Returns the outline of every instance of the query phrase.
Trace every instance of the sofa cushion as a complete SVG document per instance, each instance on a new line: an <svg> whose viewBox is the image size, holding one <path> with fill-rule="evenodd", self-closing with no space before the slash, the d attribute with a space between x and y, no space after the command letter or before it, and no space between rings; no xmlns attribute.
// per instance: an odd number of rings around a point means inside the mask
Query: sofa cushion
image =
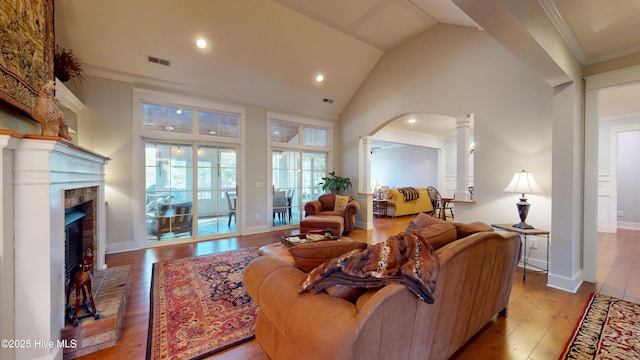
<svg viewBox="0 0 640 360"><path fill-rule="evenodd" d="M336 212L344 212L344 207L348 204L349 200L349 196L343 195L336 195L333 210Z"/></svg>
<svg viewBox="0 0 640 360"><path fill-rule="evenodd" d="M413 230L419 232L421 236L427 240L433 247L436 250L445 245L456 240L457 240L456 233L457 235L456 228L453 224L449 223L443 221L442 223L437 223L422 229L418 230Z"/></svg>
<svg viewBox="0 0 640 360"><path fill-rule="evenodd" d="M361 295L369 290L365 288L352 287L344 285L335 285L329 287L325 290L329 295L334 297L338 297L351 302L355 302Z"/></svg>
<svg viewBox="0 0 640 360"><path fill-rule="evenodd" d="M305 272L309 272L319 265L320 265L329 260L342 255L352 250L359 249L364 249L367 247L367 243L359 241L347 240L332 240L328 241L320 241L307 243L294 246L289 249L289 251L293 257L295 265L301 270Z"/></svg>
<svg viewBox="0 0 640 360"><path fill-rule="evenodd" d="M446 223L446 221L433 217L428 214L424 213L419 213L414 220L410 221L406 229L407 230L420 230L428 227L432 225L437 224Z"/></svg>
<svg viewBox="0 0 640 360"><path fill-rule="evenodd" d="M482 222L467 223L469 224L461 223L454 223L457 231L457 238L460 239L471 235L480 232L493 231L490 225Z"/></svg>

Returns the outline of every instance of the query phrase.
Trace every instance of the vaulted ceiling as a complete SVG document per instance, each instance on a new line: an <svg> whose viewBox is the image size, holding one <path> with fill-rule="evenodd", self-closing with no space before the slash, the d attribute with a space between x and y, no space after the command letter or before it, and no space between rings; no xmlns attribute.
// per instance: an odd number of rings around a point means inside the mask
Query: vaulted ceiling
<svg viewBox="0 0 640 360"><path fill-rule="evenodd" d="M329 119L336 119L385 51L439 23L477 27L473 20L457 7L452 0L193 0L187 2L171 0L118 0L102 1L66 0L55 2L56 42L62 47L72 49L84 62L87 73L136 83L161 85L178 91L267 106L273 109L303 113ZM640 51L640 1L539 0L540 4L581 63L587 65ZM204 38L209 44L205 50L194 46L197 38ZM168 61L168 66L149 61L149 57ZM314 81L317 74L325 75L324 82Z"/></svg>

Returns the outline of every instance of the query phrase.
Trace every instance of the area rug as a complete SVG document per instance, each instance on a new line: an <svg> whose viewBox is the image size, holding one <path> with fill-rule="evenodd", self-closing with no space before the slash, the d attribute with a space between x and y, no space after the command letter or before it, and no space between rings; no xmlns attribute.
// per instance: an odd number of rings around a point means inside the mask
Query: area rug
<svg viewBox="0 0 640 360"><path fill-rule="evenodd" d="M559 359L640 359L640 305L612 297L598 294L592 294L574 331Z"/></svg>
<svg viewBox="0 0 640 360"><path fill-rule="evenodd" d="M151 287L149 324L146 359L200 359L253 338L258 308L243 288L244 269L250 261L258 256L256 247L176 260L154 264Z"/></svg>

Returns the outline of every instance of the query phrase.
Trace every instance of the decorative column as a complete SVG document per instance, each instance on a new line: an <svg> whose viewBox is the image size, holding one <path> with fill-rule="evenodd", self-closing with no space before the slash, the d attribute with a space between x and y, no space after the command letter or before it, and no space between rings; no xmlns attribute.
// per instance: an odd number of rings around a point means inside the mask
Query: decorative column
<svg viewBox="0 0 640 360"><path fill-rule="evenodd" d="M457 134L457 166L456 185L455 198L461 200L470 200L470 194L468 190L469 184L469 161L470 137L470 131L471 123L473 119L473 115L467 115L467 116L456 118Z"/></svg>
<svg viewBox="0 0 640 360"><path fill-rule="evenodd" d="M359 188L358 192L366 194L373 194L373 189L371 185L371 149L372 137L366 136L360 138L359 142L360 142L359 150L360 160L361 167L359 173Z"/></svg>
<svg viewBox="0 0 640 360"><path fill-rule="evenodd" d="M360 197L361 212L366 224L359 224L367 229L373 229L373 204L372 199L373 189L371 183L371 149L372 137L368 136L364 136L359 138L359 164L360 164L358 180L359 194L364 195Z"/></svg>

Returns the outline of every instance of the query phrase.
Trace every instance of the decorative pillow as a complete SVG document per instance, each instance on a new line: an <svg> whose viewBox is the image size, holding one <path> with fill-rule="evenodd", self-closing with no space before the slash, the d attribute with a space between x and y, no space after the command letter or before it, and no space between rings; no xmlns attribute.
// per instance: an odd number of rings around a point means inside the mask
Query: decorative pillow
<svg viewBox="0 0 640 360"><path fill-rule="evenodd" d="M435 224L446 223L446 221L433 217L428 214L424 213L419 213L414 220L410 221L406 229L407 230L419 230L430 226Z"/></svg>
<svg viewBox="0 0 640 360"><path fill-rule="evenodd" d="M441 247L453 241L457 240L456 233L457 235L456 228L452 223L448 223L443 221L442 223L437 223L430 226L417 231L433 246L434 250L436 250Z"/></svg>
<svg viewBox="0 0 640 360"><path fill-rule="evenodd" d="M457 238L460 239L469 236L478 232L494 231L493 230L490 225L482 222L474 222L469 224L459 223L454 223L457 231Z"/></svg>
<svg viewBox="0 0 640 360"><path fill-rule="evenodd" d="M331 259L335 258L355 249L364 249L368 246L366 242L347 240L331 240L327 241L320 241L307 243L293 246L289 250L294 259L295 265L301 270L305 272L309 272L318 266Z"/></svg>
<svg viewBox="0 0 640 360"><path fill-rule="evenodd" d="M336 195L335 198L334 207L334 211L336 211L343 212L346 205L348 204L349 200L349 196L341 195Z"/></svg>

